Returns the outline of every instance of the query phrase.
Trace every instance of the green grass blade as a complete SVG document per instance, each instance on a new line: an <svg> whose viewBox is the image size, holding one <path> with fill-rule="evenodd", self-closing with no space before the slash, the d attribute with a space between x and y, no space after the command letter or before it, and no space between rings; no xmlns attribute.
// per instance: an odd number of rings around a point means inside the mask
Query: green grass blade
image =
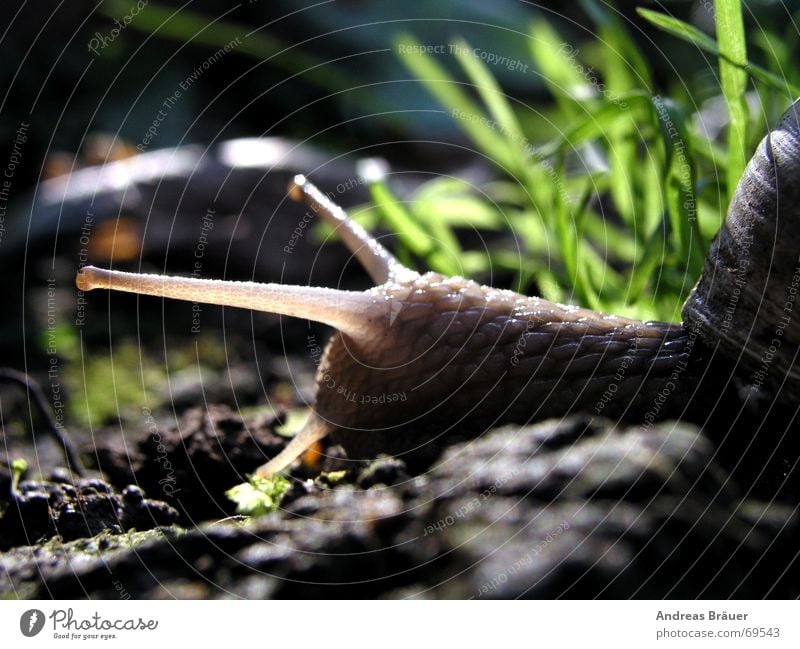
<svg viewBox="0 0 800 649"><path fill-rule="evenodd" d="M665 175L663 180L667 211L669 215L674 249L679 258L684 260L691 274L699 274L704 260L705 245L700 234L697 215L698 194L694 159L686 114L676 103L666 98L659 98L653 102L653 114L659 125L665 149L666 158L664 167Z"/></svg>
<svg viewBox="0 0 800 649"><path fill-rule="evenodd" d="M649 69L637 46L632 40L619 19L594 0L582 0L581 5L598 26L598 41L594 45L597 53L593 59L602 73L602 82L598 87L604 101L610 103L619 102L621 96L636 90L649 91L651 86ZM614 123L605 134L609 167L609 186L615 207L624 221L629 224L642 215L637 169L640 135L633 119Z"/></svg>
<svg viewBox="0 0 800 649"><path fill-rule="evenodd" d="M771 72L749 62L745 69L751 76L757 80L791 98L795 98L800 95L800 85L792 82Z"/></svg>
<svg viewBox="0 0 800 649"><path fill-rule="evenodd" d="M603 66L607 84L612 91L620 92L639 88L649 92L652 87L651 76L649 66L641 52L639 45L631 38L622 22L615 13L608 10L596 0L581 0L581 5L599 28L600 41L610 53L610 62Z"/></svg>
<svg viewBox="0 0 800 649"><path fill-rule="evenodd" d="M727 187L730 200L746 165L748 154L747 130L749 115L745 94L747 89L748 75L744 68L747 64L746 48L740 0L717 0L715 7L717 37L721 54L720 63L721 85L727 104L729 113Z"/></svg>
<svg viewBox="0 0 800 649"><path fill-rule="evenodd" d="M654 271L664 259L667 253L666 233L667 227L662 219L654 228L644 246L641 260L631 268L631 278L626 300L628 304L634 304L643 299L648 284L652 279Z"/></svg>
<svg viewBox="0 0 800 649"><path fill-rule="evenodd" d="M396 198L383 180L377 179L369 182L369 189L373 202L384 216L386 222L395 232L400 242L407 250L424 259L430 269L449 275L467 274L465 268L461 262L462 250L459 242L449 225L438 213L427 210L418 210L414 204L409 208Z"/></svg>
<svg viewBox="0 0 800 649"><path fill-rule="evenodd" d="M484 104L488 110L499 133L505 141L509 157L512 165L511 169L514 175L523 180L527 177L526 155L524 147L528 142L513 111L503 91L484 62L472 54L473 50L465 41L459 39L454 42L457 60L474 86Z"/></svg>
<svg viewBox="0 0 800 649"><path fill-rule="evenodd" d="M554 198L557 191L557 181L562 180L543 159L532 155L533 147L525 136L517 118L503 91L486 66L473 52L464 40L454 42L454 49L459 63L474 86L492 118L494 126L504 141L508 159L508 170L514 178L524 186L527 192L527 199L533 206L546 214L555 211Z"/></svg>
<svg viewBox="0 0 800 649"><path fill-rule="evenodd" d="M800 96L800 86L748 61L743 65L739 62L727 58L725 54L721 52L715 41L709 36L693 26L673 17L657 12L637 7L637 13L650 23L663 31L694 45L704 52L726 59L728 63L742 68L754 78L782 93L787 94L792 98Z"/></svg>
<svg viewBox="0 0 800 649"><path fill-rule="evenodd" d="M633 263L636 257L636 247L635 240L629 228L623 224L617 224L608 219L604 219L600 214L591 209L587 209L584 213L581 224L582 231L596 249L601 252L604 259L608 262L628 264Z"/></svg>
<svg viewBox="0 0 800 649"><path fill-rule="evenodd" d="M487 118L481 109L461 88L462 84L454 79L429 55L420 51L420 43L410 35L402 35L395 40L395 48L400 53L400 60L448 112L455 122L481 150L495 162L506 169L514 168L514 160L507 150L507 145L499 135L491 119Z"/></svg>
<svg viewBox="0 0 800 649"><path fill-rule="evenodd" d="M446 195L430 196L426 195L420 190L415 196L416 203L414 210L422 222L432 214L436 214L440 220L451 228L474 229L501 231L507 227L498 208L493 207L488 201L463 193L457 193Z"/></svg>
<svg viewBox="0 0 800 649"><path fill-rule="evenodd" d="M587 255L583 254L587 244L581 229L582 213L586 206L585 201L581 201L578 205L573 205L570 201L565 192L554 192L554 206L556 231L560 249L567 277L567 285L573 288L577 302L596 309L600 303L590 280L586 265ZM563 156L559 156L554 167L560 178L564 176L563 165Z"/></svg>
<svg viewBox="0 0 800 649"><path fill-rule="evenodd" d="M373 203L378 207L386 222L404 245L416 255L426 258L433 252L434 244L430 236L415 220L408 210L394 196L386 184L380 180L375 180L369 183L369 190Z"/></svg>
<svg viewBox="0 0 800 649"><path fill-rule="evenodd" d="M461 262L463 251L457 238L450 227L438 212L427 212L425 219L418 219L419 223L431 231L429 236L433 239L434 252L429 256L429 264L433 270L452 276L458 275L469 276ZM418 216L418 210L414 209L415 216Z"/></svg>
<svg viewBox="0 0 800 649"><path fill-rule="evenodd" d="M601 104L595 108L588 110L586 116L561 135L542 146L538 150L540 155L547 157L570 150L587 141L601 137L618 122L629 122L634 119L636 111L649 111L650 95L638 90L621 96L619 102Z"/></svg>
<svg viewBox="0 0 800 649"><path fill-rule="evenodd" d="M505 137L516 146L523 140L524 135L504 92L490 72L486 64L473 54L473 50L464 40L456 39L455 44L456 59L467 75Z"/></svg>
<svg viewBox="0 0 800 649"><path fill-rule="evenodd" d="M637 13L646 20L663 31L679 38L680 39L695 45L700 49L719 57L720 52L714 39L695 27L679 19L654 11L642 8L637 8Z"/></svg>
<svg viewBox="0 0 800 649"><path fill-rule="evenodd" d="M545 84L556 100L561 110L570 115L578 114L583 111L582 103L595 96L595 88L588 83L586 76L579 71L583 66L576 62L577 49L564 41L552 27L545 20L537 20L532 25L529 42L531 55Z"/></svg>

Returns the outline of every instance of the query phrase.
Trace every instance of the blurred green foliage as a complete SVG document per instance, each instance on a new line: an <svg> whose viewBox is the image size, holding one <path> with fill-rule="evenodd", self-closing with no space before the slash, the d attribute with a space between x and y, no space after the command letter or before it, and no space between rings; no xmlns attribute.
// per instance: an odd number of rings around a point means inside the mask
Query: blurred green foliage
<svg viewBox="0 0 800 649"><path fill-rule="evenodd" d="M796 92L798 73L786 60L775 65L793 76L784 79L748 61L740 2L731 0L715 3L719 42L673 17L642 9L641 14L656 26L719 58L721 90L728 112L725 143L713 142L703 129L699 106L676 79L671 97L656 94L649 67L621 20L600 3L588 0L582 3L594 20L597 38L584 47L567 43L546 21L535 22L530 29L530 54L533 65L543 77L559 112L543 117L536 107L524 105L503 93L486 65L464 41L452 43L463 75L450 74L409 35L398 37L398 50L416 53L403 55L403 62L445 109L481 153L492 161L504 179L479 189L445 178L432 181L404 206L405 220L417 227L511 228L525 245L518 255L492 248L484 259L470 257L461 269L464 274L488 274L493 265L517 272L517 287L522 291L534 285L544 297L559 302L575 302L598 309L648 319L680 320L680 307L700 273L708 245L720 226L729 199L757 140L763 136L769 106L785 108ZM433 237L436 245L424 255L430 268L449 274L462 254L450 233ZM400 220L389 215L387 204L396 212L401 203L387 201L387 187L373 187L388 225L400 230L399 241L408 245ZM752 81L764 113L750 117L745 93ZM555 130L558 134L548 141L535 142L535 133ZM544 119L558 121L545 130L537 127Z"/></svg>

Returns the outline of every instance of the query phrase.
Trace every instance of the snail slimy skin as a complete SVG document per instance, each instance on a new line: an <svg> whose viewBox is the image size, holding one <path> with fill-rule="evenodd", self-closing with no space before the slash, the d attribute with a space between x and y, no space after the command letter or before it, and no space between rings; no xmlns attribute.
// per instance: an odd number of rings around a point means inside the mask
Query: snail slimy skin
<svg viewBox="0 0 800 649"><path fill-rule="evenodd" d="M798 370L795 363L800 342L797 318L784 319L773 362L759 381L759 359L776 345L761 334L780 325L777 319L791 294L798 253L799 204L800 129L796 102L762 141L741 182L701 278L684 308L684 323L641 322L491 288L463 278L415 272L401 265L390 253L301 175L290 186L290 196L304 201L321 217L332 224L377 286L362 292L322 288L138 274L84 267L75 279L81 291L103 288L263 311L324 322L336 329L323 354L317 374L316 399L307 423L285 449L257 471L264 476L284 469L313 443L330 435L356 460L384 452L425 462L437 456L443 438L473 436L501 423L520 423L577 412L599 414L620 420L650 422L708 407L692 398L711 354L719 353L743 372L739 380L775 394L791 383L785 394L796 394ZM741 243L742 231L748 236L746 249Z"/></svg>

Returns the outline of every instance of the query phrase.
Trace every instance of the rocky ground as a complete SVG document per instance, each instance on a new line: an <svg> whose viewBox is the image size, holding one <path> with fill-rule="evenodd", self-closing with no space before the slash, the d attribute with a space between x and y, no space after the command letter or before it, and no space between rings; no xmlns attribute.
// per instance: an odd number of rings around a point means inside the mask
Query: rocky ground
<svg viewBox="0 0 800 649"><path fill-rule="evenodd" d="M110 440L94 454L105 479L69 480L62 470L52 481L14 483L7 474L0 481L4 511L1 521L0 594L5 597L179 598L350 597L418 598L601 597L748 598L797 596L800 567L795 559L798 519L793 506L750 498L718 464L714 446L691 425L666 422L645 431L636 427L617 429L608 421L576 418L495 429L476 441L454 445L425 474L410 475L402 461L384 456L364 466L345 468L332 447L323 466L298 466L279 511L252 519L236 516L224 492L287 443L275 430L281 419L267 416L245 422L225 406L187 412L176 427L157 434L142 429L139 440Z"/></svg>

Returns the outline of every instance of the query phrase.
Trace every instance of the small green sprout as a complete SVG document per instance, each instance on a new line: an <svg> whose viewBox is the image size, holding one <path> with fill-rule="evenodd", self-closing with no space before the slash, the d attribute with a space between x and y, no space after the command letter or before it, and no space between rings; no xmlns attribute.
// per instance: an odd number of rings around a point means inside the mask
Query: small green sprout
<svg viewBox="0 0 800 649"><path fill-rule="evenodd" d="M11 464L12 474L12 492L17 493L19 482L28 469L28 465L25 459L21 458L14 459Z"/></svg>
<svg viewBox="0 0 800 649"><path fill-rule="evenodd" d="M327 486L334 487L348 478L350 474L350 470L340 470L320 474L318 480Z"/></svg>
<svg viewBox="0 0 800 649"><path fill-rule="evenodd" d="M276 511L289 487L289 481L285 476L278 474L268 478L256 476L248 476L248 481L232 488L227 491L226 496L236 504L236 512L241 515L250 516L257 516Z"/></svg>

